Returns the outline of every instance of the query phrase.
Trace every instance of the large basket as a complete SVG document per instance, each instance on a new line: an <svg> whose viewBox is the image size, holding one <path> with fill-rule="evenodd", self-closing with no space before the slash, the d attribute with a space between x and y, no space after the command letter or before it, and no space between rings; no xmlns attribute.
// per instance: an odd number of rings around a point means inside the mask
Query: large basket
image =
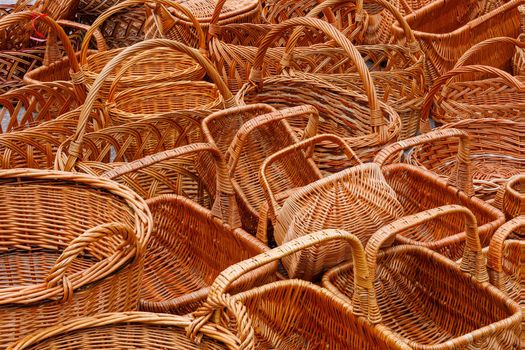
<svg viewBox="0 0 525 350"><path fill-rule="evenodd" d="M152 228L152 217L144 201L127 188L112 181L85 175L26 169L15 169L0 172L0 187L2 206L6 215L2 220L4 242L0 256L2 263L0 296L0 326L4 333L0 342L1 347L37 329L58 324L71 317L87 316L105 312L136 310L138 301L143 262L142 256Z"/></svg>
<svg viewBox="0 0 525 350"><path fill-rule="evenodd" d="M277 111L271 106L263 104L250 105L235 107L211 114L202 122L203 132L207 141L215 145L224 154L228 164L228 170L239 201L243 226L250 232L255 233L257 229L259 218L259 213L266 200L257 175L260 168L266 158L276 152L295 143L299 140L288 124L286 120L308 119L308 124L303 135L303 139L316 135L319 115L315 108L308 106L294 107ZM298 188L320 179L322 175L315 165L306 157L298 154L296 158L290 157L287 162L280 162L278 171L271 173L279 183L275 191L279 193Z"/></svg>
<svg viewBox="0 0 525 350"><path fill-rule="evenodd" d="M493 205L497 208L503 211L508 221L516 217L525 215L525 175L522 173L514 176L502 186L496 195Z"/></svg>
<svg viewBox="0 0 525 350"><path fill-rule="evenodd" d="M459 58L472 46L488 38L502 36L517 37L520 32L520 15L517 8L524 0L512 0L497 7L485 14L489 1L455 0L437 0L405 17L426 56L425 62L427 83L431 84L438 78L454 67ZM491 50L485 58L493 65L499 67L506 62L508 56L504 50ZM394 24L393 29L397 38L404 33L398 24Z"/></svg>
<svg viewBox="0 0 525 350"><path fill-rule="evenodd" d="M338 228L352 232L365 244L373 233L381 227L403 215L403 208L397 200L394 190L389 187L382 174L379 165L372 163L362 164L343 140L333 135L319 135L285 148L269 157L264 162L260 171L261 184L269 204L269 213L274 229L274 239L279 246L294 239L319 230ZM283 202L277 199L277 190L281 175L278 171L280 163L288 163L289 159L313 152L315 145L327 141L335 144L342 149L345 155L356 165L291 191L290 195ZM341 242L331 242L330 244L304 250L284 260L283 264L290 277L314 280L327 269L349 258L349 246ZM267 218L260 212L260 223L266 223Z"/></svg>
<svg viewBox="0 0 525 350"><path fill-rule="evenodd" d="M501 212L482 200L473 196L472 174L473 170L468 151L468 136L464 131L451 129L435 131L388 146L376 156L374 161L382 166L382 170L387 182L396 193L397 198L404 208L405 215L410 215L448 204L456 204L466 207L475 215L479 228L479 235L483 246L487 246L495 230L505 222L504 216ZM463 229L463 222L461 216L450 216L447 220L447 225L427 225L419 228L420 232L407 231L405 237L398 236L398 241L423 246L436 251L455 261L461 258L467 237ZM460 138L457 157L455 166L446 180L441 178L433 172L411 164L399 163L390 164L393 158L400 156L401 152L427 143L431 144L455 138Z"/></svg>
<svg viewBox="0 0 525 350"><path fill-rule="evenodd" d="M354 273L353 262L346 263L330 271L323 277L323 286L352 303L354 310L360 310L376 324L384 326L388 332L399 337L413 349L464 350L474 348L486 350L502 349L518 349L520 344L521 307L488 283L488 276L476 227L476 219L468 209L455 205L448 205L403 218L381 229L372 236L365 249L369 272L368 284L375 286L368 290L352 283L356 277L362 277ZM404 245L380 250L397 236L416 230L425 225L445 226L450 216L457 217L459 213L468 236L461 266L452 261L422 246Z"/></svg>
<svg viewBox="0 0 525 350"><path fill-rule="evenodd" d="M267 247L240 228L240 217L238 212L233 189L221 154L217 149L207 144L194 144L160 153L128 164L104 174L104 177L116 179L141 171L145 173L155 165L167 168L183 167L186 159L190 159L198 170L198 177L211 188L214 200L210 210L182 196L168 195L154 197L147 202L155 221L155 228L145 258L145 276L142 284L140 305L142 310L183 314L193 311L203 302L213 281L222 270L233 264L266 251ZM233 289L248 288L273 280L277 267L275 263L250 274ZM182 192L190 193L193 184L188 181L181 183Z"/></svg>
<svg viewBox="0 0 525 350"><path fill-rule="evenodd" d="M257 349L298 349L365 350L388 349L409 349L399 338L389 333L381 326L375 327L347 303L326 289L302 280L286 280L272 283L236 294L232 298L245 305L248 316L253 320ZM255 270L280 259L316 245L325 245L331 241L344 241L352 247L351 255L356 263L356 277L353 284L367 290L372 286L366 282L368 273L362 244L357 237L348 232L336 230L324 230L295 240L261 255L234 265L223 271L213 284L206 304L210 306L223 304L221 294L230 289L231 285ZM204 309L204 318L211 317Z"/></svg>
<svg viewBox="0 0 525 350"><path fill-rule="evenodd" d="M280 107L307 104L314 106L318 110L320 115L319 132L334 134L343 138L354 150L363 161L369 160L384 145L397 139L400 129L400 122L398 114L389 106L379 100L371 76L361 55L346 37L329 24L321 20L313 18L294 18L275 26L264 38L256 57L250 76L253 83L246 83L236 96L239 103L266 103ZM312 75L296 73L292 75L286 74L265 78L262 70L265 54L269 46L284 30L297 26L309 26L329 33L342 48L355 65L358 73L364 85L361 91L366 91L366 95L362 95L358 92L347 91ZM331 159L327 157L320 166L333 171L337 166L341 166L340 159Z"/></svg>

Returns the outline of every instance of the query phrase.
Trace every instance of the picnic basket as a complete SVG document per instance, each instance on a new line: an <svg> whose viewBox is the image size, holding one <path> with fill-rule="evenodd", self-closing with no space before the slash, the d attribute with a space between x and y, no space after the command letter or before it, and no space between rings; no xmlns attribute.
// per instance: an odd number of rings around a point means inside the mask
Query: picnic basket
<svg viewBox="0 0 525 350"><path fill-rule="evenodd" d="M365 244L372 233L384 225L402 216L403 208L396 198L395 192L386 182L377 163L362 164L355 154L342 139L333 135L318 135L277 152L265 160L260 169L260 181L269 206L268 213L261 212L259 222L265 224L268 216L273 224L273 233L276 244L281 245L294 239L322 229L339 228L353 233ZM330 142L340 147L348 159L356 165L293 190L285 200L278 201L277 190L281 174L275 173L279 168L279 163L286 162L291 158L301 156L304 152L312 154L315 144ZM349 253L349 246L338 241L304 250L282 261L289 277L313 280L329 268L348 259Z"/></svg>
<svg viewBox="0 0 525 350"><path fill-rule="evenodd" d="M459 205L447 205L402 218L382 228L371 237L365 249L368 268L368 285L374 286L367 290L351 283L355 277L353 263L349 262L341 265L328 272L323 279L323 286L352 303L354 310L360 310L375 324L384 326L387 332L397 336L410 347L416 349L510 349L519 348L521 316L521 307L488 283L488 276L477 231L476 219L471 211ZM406 232L417 231L424 225L446 225L450 217L460 215L468 236L461 265L454 262L424 247L413 245L403 245L382 249L395 239Z"/></svg>
<svg viewBox="0 0 525 350"><path fill-rule="evenodd" d="M203 132L207 141L217 147L225 157L228 167L228 171L238 198L243 226L247 231L255 234L259 223L259 213L266 200L258 178L258 172L265 159L274 153L299 141L298 137L291 129L287 121L304 118L309 120L301 138L308 138L316 135L319 116L317 110L309 105L288 108L277 111L271 106L263 104L249 105L234 107L213 113L202 121ZM277 192L282 193L308 184L322 178L321 172L308 157L297 154L296 157L291 157L285 162L281 162L272 177L278 182Z"/></svg>
<svg viewBox="0 0 525 350"><path fill-rule="evenodd" d="M412 29L415 37L420 42L421 48L425 54L425 67L426 79L429 86L438 78L454 67L459 58L472 46L488 38L504 36L517 37L520 32L520 15L517 7L522 4L524 0L513 0L505 2L496 2L491 8L491 1L453 0L437 0L404 17ZM504 50L493 50L486 53L485 59L496 67L500 67L502 59L505 55ZM403 32L396 22L393 27L394 35L399 39Z"/></svg>
<svg viewBox="0 0 525 350"><path fill-rule="evenodd" d="M296 279L279 281L259 287L246 290L232 296L233 299L245 305L248 317L252 320L257 349L332 349L336 350L409 349L399 338L389 333L381 326L373 326L366 318L361 316L344 301L325 289L306 281ZM204 320L214 316L213 311L216 306L224 303L222 294L227 291L234 282L256 269L307 248L335 240L343 240L352 246L352 256L356 264L356 277L353 284L366 290L373 286L367 282L368 273L362 245L356 236L341 230L324 230L300 238L260 255L233 265L221 273L214 283L205 306L194 315L203 314L197 319ZM189 331L196 331L190 327Z"/></svg>
<svg viewBox="0 0 525 350"><path fill-rule="evenodd" d="M86 175L28 169L13 169L0 172L0 186L2 206L6 215L2 217L4 242L1 252L2 265L0 291L0 327L4 333L0 342L3 349L11 342L37 329L59 324L70 317L91 315L106 312L135 310L137 306L143 261L142 255L152 228L152 217L144 201L127 188L111 181Z"/></svg>
<svg viewBox="0 0 525 350"><path fill-rule="evenodd" d="M500 188L496 195L493 205L497 208L503 211L506 216L507 220L520 216L525 215L525 176L523 172L512 177L503 185Z"/></svg>
<svg viewBox="0 0 525 350"><path fill-rule="evenodd" d="M473 213L479 226L478 231L482 246L487 246L495 230L505 222L504 214L479 198L473 196L472 171L472 163L470 159L468 134L464 131L452 129L434 131L392 144L384 148L373 161L379 164L388 185L395 191L397 199L401 204L404 210L404 215L410 215L448 204L454 204L466 207ZM461 258L467 237L463 229L463 222L460 215L447 218L447 225L426 225L417 232L407 231L406 237L398 236L398 241L423 246L436 251L454 261ZM435 144L449 140L459 140L454 142L457 148L456 165L451 169L447 179L440 178L437 174L416 165L404 163L398 163L401 152L426 144Z"/></svg>
<svg viewBox="0 0 525 350"><path fill-rule="evenodd" d="M265 252L268 248L240 227L240 218L232 185L229 179L226 166L220 152L211 145L197 143L162 152L130 163L105 173L103 177L118 179L141 171L147 174L154 165L165 168L183 167L187 158L196 166L198 178L209 187L214 199L210 210L185 197L178 195L162 195L149 199L147 203L153 215L155 227L145 257L145 270L141 290L140 308L145 311L165 312L183 314L194 311L204 300L215 277L226 267L255 255ZM241 287L248 288L273 280L277 266L274 263L247 275L245 279L236 284L236 289ZM187 193L192 190L192 182L173 178L173 182L181 182L182 192Z"/></svg>

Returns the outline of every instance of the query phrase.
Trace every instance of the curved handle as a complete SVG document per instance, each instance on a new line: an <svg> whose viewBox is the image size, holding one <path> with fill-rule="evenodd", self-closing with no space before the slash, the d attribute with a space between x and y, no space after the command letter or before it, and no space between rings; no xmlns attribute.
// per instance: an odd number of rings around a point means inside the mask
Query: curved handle
<svg viewBox="0 0 525 350"><path fill-rule="evenodd" d="M362 244L360 240L353 234L342 230L331 229L327 229L303 236L264 253L231 266L223 271L215 280L212 285L208 297L209 302L213 303L213 300L225 294L230 285L245 274L260 267L283 258L304 249L330 241L337 239L344 240L350 243L354 265L354 287L358 290L370 291L374 288L369 273ZM360 309L354 309L354 313L358 315L362 314ZM361 297L355 293L355 298Z"/></svg>
<svg viewBox="0 0 525 350"><path fill-rule="evenodd" d="M214 161L216 169L216 191L214 203L212 209L212 214L221 219L233 228L237 228L241 226L239 213L237 208L234 189L228 174L228 170L221 153L217 148L209 144L203 143L192 144L161 152L136 160L104 173L102 177L111 179L115 179L127 174L161 162L195 153L205 152L210 154Z"/></svg>
<svg viewBox="0 0 525 350"><path fill-rule="evenodd" d="M80 61L82 65L87 64L88 49L91 38L94 33L108 18L124 9L125 9L134 5L143 5L150 2L153 2L158 4L172 7L180 11L189 18L196 30L199 41L199 50L202 53L207 53L207 48L206 37L199 22L191 12L184 6L179 3L172 0L126 0L110 8L100 15L92 24L90 28L87 32L82 43L80 53Z"/></svg>
<svg viewBox="0 0 525 350"><path fill-rule="evenodd" d="M391 144L382 149L374 158L374 162L382 166L395 154L418 145L427 144L431 144L436 141L452 138L458 138L458 143L457 164L455 170L452 171L448 181L451 185L456 186L470 196L474 195L472 166L470 158L470 139L467 132L457 129L443 129L441 130L436 130L408 139Z"/></svg>
<svg viewBox="0 0 525 350"><path fill-rule="evenodd" d="M261 186L269 204L269 212L271 217L275 217L280 208L280 206L269 182L267 174L269 171L271 164L280 159L285 157L291 153L295 152L302 149L306 149L306 158L312 157L314 145L318 144L323 141L329 141L337 145L341 148L348 159L355 159L361 165L361 161L354 152L346 143L343 139L335 135L329 134L321 134L323 135L318 135L283 149L266 158L261 167L259 177Z"/></svg>
<svg viewBox="0 0 525 350"><path fill-rule="evenodd" d="M454 69L463 66L472 58L483 57L481 51L491 46L500 45L510 45L515 46L519 48L525 48L525 43L517 39L510 37L493 37L480 42L469 48L459 59L455 64ZM492 49L498 49L496 46ZM468 64L472 66L472 63Z"/></svg>
<svg viewBox="0 0 525 350"><path fill-rule="evenodd" d="M93 84L86 98L78 120L78 126L72 138L69 150L69 155L64 168L65 171L71 171L80 155L81 147L87 124L99 91L112 71L129 57L144 51L161 47L169 48L183 53L189 56L199 63L204 68L208 75L215 84L221 93L226 107L235 105L234 97L231 92L210 60L205 57L197 50L189 47L179 42L165 39L153 39L140 42L129 47L122 51L115 57L111 59L102 70Z"/></svg>
<svg viewBox="0 0 525 350"><path fill-rule="evenodd" d="M91 26L68 20L61 19L56 22L63 27L67 27L72 28L86 32L90 29ZM102 52L108 50L108 46L106 41L99 29L96 29L93 34L94 39L97 47L97 51Z"/></svg>
<svg viewBox="0 0 525 350"><path fill-rule="evenodd" d="M268 113L269 114L260 115L244 123L234 137L226 154L226 158L228 163L230 177L233 177L240 157L244 150L244 146L250 133L265 125L288 119L300 117L306 117L308 121L304 134L303 139L311 138L317 134L319 121L319 114L316 108L310 105L301 105L303 106L292 107ZM290 130L293 136L293 131Z"/></svg>
<svg viewBox="0 0 525 350"><path fill-rule="evenodd" d="M96 263L90 270L99 275L104 275L116 270L132 257L137 256L142 254L142 246L138 241L134 232L129 226L119 223L113 223L103 224L88 230L71 241L71 242L56 261L54 265L49 271L45 279L48 288L51 288L61 283L64 290L63 300L69 300L73 295L73 290L84 284L82 280L70 281L66 273L73 262L87 247L103 238L118 235L122 237L124 241L112 255ZM130 251L121 249L126 246L131 246L135 248ZM83 274L91 279L93 278L92 273Z"/></svg>
<svg viewBox="0 0 525 350"><path fill-rule="evenodd" d="M370 110L370 123L372 127L386 127L386 123L383 117L376 91L369 71L360 53L350 41L336 28L330 24L322 20L314 18L301 17L299 18L292 18L272 27L272 28L266 35L259 46L249 78L252 82L257 84L261 89L263 85L263 74L262 69L266 53L272 43L284 33L287 29L299 26L305 26L315 28L323 32L334 40L346 53L355 65L359 76L363 82L363 87L368 99Z"/></svg>
<svg viewBox="0 0 525 350"><path fill-rule="evenodd" d="M507 238L511 235L513 231L523 228L525 228L525 216L521 215L509 221L500 227L496 232L492 238L489 246L487 258L487 267L489 271L498 274L503 272L503 265L504 243Z"/></svg>
<svg viewBox="0 0 525 350"><path fill-rule="evenodd" d="M470 65L456 68L446 73L436 80L427 94L423 103L421 115L421 120L428 120L432 108L434 96L440 89L452 79L458 75L468 73L486 73L502 79L510 86L515 88L521 92L525 92L525 84L520 81L505 71L493 67L480 65ZM445 85L444 89L446 89Z"/></svg>
<svg viewBox="0 0 525 350"><path fill-rule="evenodd" d="M66 53L71 63L71 70L74 72L80 72L80 66L69 38L62 27L53 19L45 14L32 11L24 11L10 14L0 19L0 30L4 30L23 21L32 21L34 25L35 21L44 22L49 27L51 31L55 33L63 44Z"/></svg>
<svg viewBox="0 0 525 350"><path fill-rule="evenodd" d="M479 282L488 282L488 276L484 262L484 258L477 228L477 222L475 217L469 209L458 205L445 205L402 218L390 224L383 227L372 235L365 248L371 282L375 280L375 274L377 267L377 257L379 252L384 245L388 245L394 240L396 235L403 231L417 226L440 217L457 213L462 214L465 220L466 243L462 261L460 267L462 271L469 274ZM380 322L381 317L379 308L377 304L368 304L369 312L373 319L374 323ZM375 301L375 290L370 290L374 295L369 296L368 300Z"/></svg>

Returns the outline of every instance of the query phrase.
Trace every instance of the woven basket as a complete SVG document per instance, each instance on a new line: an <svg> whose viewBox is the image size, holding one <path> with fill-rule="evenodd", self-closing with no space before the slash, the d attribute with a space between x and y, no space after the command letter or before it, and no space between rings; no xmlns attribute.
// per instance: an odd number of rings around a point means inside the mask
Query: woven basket
<svg viewBox="0 0 525 350"><path fill-rule="evenodd" d="M434 139L432 143L425 143L414 148L407 157L406 161L423 167L446 179L453 171L457 165L456 156L461 145L453 132L448 133L447 129L458 129L468 133L468 149L469 153L468 160L471 164L474 192L477 197L484 200L492 200L501 186L511 177L525 171L525 143L523 139L525 132L525 123L502 119L467 119L456 123L448 124L441 128L443 137L439 139Z"/></svg>
<svg viewBox="0 0 525 350"><path fill-rule="evenodd" d="M194 14L203 30L206 35L211 31L214 25L221 25L233 23L260 23L260 6L258 0L184 0L180 3ZM156 12L157 16L160 20L161 33L167 38L183 42L189 46L198 47L199 43L199 37L194 24L186 13L182 13L177 9L171 8L167 9L163 6L157 6Z"/></svg>
<svg viewBox="0 0 525 350"><path fill-rule="evenodd" d="M113 6L119 4L123 0L79 0L78 11L84 14L98 16Z"/></svg>
<svg viewBox="0 0 525 350"><path fill-rule="evenodd" d="M78 99L73 88L69 84L51 82L24 86L6 93L0 96L0 117L1 133L3 134L34 127L42 123L56 118L63 114L73 110L82 104Z"/></svg>
<svg viewBox="0 0 525 350"><path fill-rule="evenodd" d="M511 177L499 190L494 201L493 205L497 208L503 211L508 221L516 217L525 215L525 175L522 173Z"/></svg>
<svg viewBox="0 0 525 350"><path fill-rule="evenodd" d="M142 310L183 314L194 311L204 300L213 281L222 270L233 264L268 250L266 246L240 228L240 217L238 212L232 185L229 179L226 166L219 151L207 144L194 144L167 151L130 163L103 175L105 177L116 179L141 171L145 173L155 164L164 168L184 167L186 159L190 159L198 170L198 177L213 188L214 202L210 210L203 207L181 196L167 195L154 197L147 202L155 221L155 229L145 257L145 274L142 286L140 306ZM275 263L248 275L244 280L236 285L235 290L241 287L248 288L273 280L277 267ZM192 184L187 181L180 185L184 192L192 190Z"/></svg>
<svg viewBox="0 0 525 350"><path fill-rule="evenodd" d="M476 219L468 209L455 205L447 205L406 217L384 227L373 235L365 249L369 272L368 282L375 287L368 290L350 283L355 279L352 262L343 264L327 273L323 279L323 286L352 303L354 310L360 310L375 323L385 326L388 332L399 337L413 349L502 349L518 349L521 319L521 307L488 284L488 276L477 231ZM461 266L452 261L421 246L403 245L380 250L397 236L404 235L424 225L444 225L443 220L460 215L468 236Z"/></svg>
<svg viewBox="0 0 525 350"><path fill-rule="evenodd" d="M203 132L207 141L215 145L227 159L229 175L232 180L239 201L243 226L250 232L255 233L259 222L259 213L266 199L257 176L258 171L266 158L276 152L299 141L286 120L308 119L308 124L303 134L303 138L308 138L316 134L319 115L314 107L306 106L294 107L277 111L273 107L263 104L250 105L235 107L211 114L202 122ZM322 175L315 165L305 156L298 155L294 158L290 158L288 162L280 162L278 171L273 174L278 185L276 192L280 193L303 186L320 179Z"/></svg>
<svg viewBox="0 0 525 350"><path fill-rule="evenodd" d="M399 338L391 334L382 326L373 326L366 318L357 316L357 310L353 310L350 305L329 291L311 283L300 280L287 280L272 283L234 295L233 298L246 306L248 316L253 320L257 349L331 349L336 350L409 349ZM324 230L295 240L279 248L229 267L215 281L207 300L207 305L219 305L223 303L220 295L239 279L256 269L312 246L336 240L345 241L352 246L352 256L356 264L356 278L353 282L356 288L370 289L372 285L367 282L368 273L362 244L357 237L347 232L336 230ZM204 320L211 315L204 310Z"/></svg>
<svg viewBox="0 0 525 350"><path fill-rule="evenodd" d="M382 166L382 170L387 182L396 193L399 201L403 206L405 215L410 215L448 204L456 204L466 207L475 215L479 228L479 235L483 246L487 246L495 230L504 223L504 214L485 202L473 196L472 175L473 171L468 150L468 136L464 131L451 129L435 131L393 144L387 147L377 155L374 161ZM461 257L467 237L463 229L463 223L460 216L447 218L447 224L442 226L432 225L426 225L420 228L420 232L408 232L406 237L397 237L400 242L420 245L436 251L456 262ZM447 180L440 178L437 174L412 164L400 163L388 164L403 151L419 145L436 143L454 138L460 138L455 168L451 170Z"/></svg>
<svg viewBox="0 0 525 350"><path fill-rule="evenodd" d="M15 169L0 172L0 187L3 209L8 215L2 219L5 239L0 256L2 260L0 311L1 316L0 327L4 333L0 342L1 347L37 329L58 324L71 317L86 316L106 312L134 310L137 306L143 261L142 254L152 228L152 217L144 201L128 189L114 182L85 175L26 169Z"/></svg>
<svg viewBox="0 0 525 350"><path fill-rule="evenodd" d="M246 83L236 96L239 103L266 103L280 107L309 104L317 108L320 114L319 132L333 134L343 137L363 161L371 159L376 151L386 144L395 140L399 136L400 124L399 116L391 107L379 101L370 74L362 57L349 40L332 26L322 20L311 18L294 18L275 26L264 38L256 57L250 76L253 83ZM366 91L366 96L339 88L310 74L294 73L292 76L285 74L268 78L263 77L262 66L267 48L286 29L298 26L309 26L328 33L344 50L355 65L364 86L361 91ZM320 166L333 171L337 166L341 166L340 159L330 159L326 158Z"/></svg>
<svg viewBox="0 0 525 350"><path fill-rule="evenodd" d="M127 70L127 74L122 77L118 85L119 89L142 87L166 81L199 80L204 76L205 72L191 57L177 51L166 52L161 50L150 53L151 55L136 65ZM128 0L118 4L102 14L93 22L84 39L80 53L80 62L82 69L79 75L74 78L91 88L102 69L114 58L126 48L113 49L102 53L87 56L89 41L94 32L115 14L136 6L144 5L145 0ZM205 35L194 16L183 6L170 0L155 0L151 2L172 6L185 13L192 18L199 33L199 48L204 53L206 49ZM109 89L114 77L110 75L101 91L102 96L107 96Z"/></svg>
<svg viewBox="0 0 525 350"><path fill-rule="evenodd" d="M514 51L514 44L519 48L525 48L525 43L511 38L493 38L477 45L464 55L455 68L435 81L428 94L422 110L422 120L427 121L431 115L432 120L440 124L453 123L464 119L483 118L509 119L519 121L525 121L524 111L525 103L523 96L525 89L525 76L514 76L504 71L494 67L483 65L472 65L462 66L462 63L477 57L475 53L480 51L479 49L491 47L493 51L498 43L497 49L503 51L511 44ZM507 57L507 61L510 65L512 57L511 52ZM483 91L482 95L479 91Z"/></svg>
<svg viewBox="0 0 525 350"><path fill-rule="evenodd" d="M493 37L506 36L516 38L520 32L520 15L517 8L524 0L511 0L504 4L500 1L494 4L502 6L491 7L486 5L495 3L491 1L453 0L437 0L405 17L426 56L425 62L427 83L431 84L438 78L454 67L457 60L472 46L486 39ZM494 50L487 52L486 61L499 68L508 58L504 50ZM394 24L393 29L397 38L404 33L398 24ZM493 9L486 14L487 9Z"/></svg>
<svg viewBox="0 0 525 350"><path fill-rule="evenodd" d="M160 349L179 350L246 350L253 349L254 343L253 332L250 321L243 306L238 303L228 306L229 316L237 320L239 331L233 334L222 326L210 322L199 326L198 338L194 340L187 338L185 329L192 326L196 321L191 315L181 316L141 312L111 313L69 320L56 327L48 328L30 335L10 346L8 350L27 350L31 349L46 350L68 350L73 349L94 350L107 349L133 349L156 350Z"/></svg>
<svg viewBox="0 0 525 350"><path fill-rule="evenodd" d="M353 233L365 244L374 231L403 215L403 208L396 198L395 192L387 184L378 165L373 163L362 164L343 140L333 135L319 135L286 148L265 159L260 171L261 184L269 204L269 216L273 222L275 242L280 246L294 239L322 229L340 228ZM295 189L283 202L279 203L276 191L281 174L277 172L280 163L294 157L301 156L303 152L312 153L314 145L328 141L337 145L352 162L357 165L311 183L303 187ZM341 242L333 242L329 244L306 249L282 261L290 278L300 278L312 281L328 268L348 259L350 246ZM260 222L265 223L267 219L261 211Z"/></svg>

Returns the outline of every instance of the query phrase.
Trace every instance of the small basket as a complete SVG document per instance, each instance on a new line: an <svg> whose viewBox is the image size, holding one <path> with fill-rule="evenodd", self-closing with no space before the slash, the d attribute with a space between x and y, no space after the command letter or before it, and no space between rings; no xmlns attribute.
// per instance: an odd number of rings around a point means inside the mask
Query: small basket
<svg viewBox="0 0 525 350"><path fill-rule="evenodd" d="M488 276L477 231L476 219L468 209L457 205L448 205L405 217L384 227L373 235L365 249L369 272L367 280L373 287L367 290L352 283L359 275L355 274L352 262L336 267L323 277L323 286L352 304L354 310L361 310L373 323L385 327L384 331L398 337L413 349L464 350L471 348L484 349L518 349L520 344L521 307L488 283ZM405 236L407 232L418 231L420 227L427 225L445 226L450 217L457 217L459 213L468 236L461 266L452 261L421 246L403 245L381 250L397 236Z"/></svg>
<svg viewBox="0 0 525 350"><path fill-rule="evenodd" d="M409 350L408 346L381 326L374 326L347 303L333 293L312 283L301 280L283 280L247 290L232 296L233 299L245 305L248 317L252 319L255 335L257 349L298 349L365 350L388 349ZM337 230L324 230L300 238L253 258L233 265L221 273L212 286L207 302L201 311L205 320L211 317L215 305L224 304L222 293L231 289L231 285L255 270L293 254L320 244L325 245L336 240L345 242L352 247L351 255L356 263L356 278L352 284L364 289L370 289L373 285L366 283L368 273L362 244L356 236L348 232Z"/></svg>
<svg viewBox="0 0 525 350"><path fill-rule="evenodd" d="M71 317L87 316L105 312L130 311L137 307L143 262L142 256L152 228L152 217L144 201L128 189L114 182L86 175L26 169L15 169L0 172L0 187L2 206L7 214L2 220L4 242L0 256L2 263L0 294L0 326L5 333L0 341L0 347L5 348L9 343L38 329L58 324Z"/></svg>
<svg viewBox="0 0 525 350"><path fill-rule="evenodd" d="M508 221L516 217L525 215L525 175L522 173L511 177L499 190L494 201L493 205L497 208L503 211Z"/></svg>

